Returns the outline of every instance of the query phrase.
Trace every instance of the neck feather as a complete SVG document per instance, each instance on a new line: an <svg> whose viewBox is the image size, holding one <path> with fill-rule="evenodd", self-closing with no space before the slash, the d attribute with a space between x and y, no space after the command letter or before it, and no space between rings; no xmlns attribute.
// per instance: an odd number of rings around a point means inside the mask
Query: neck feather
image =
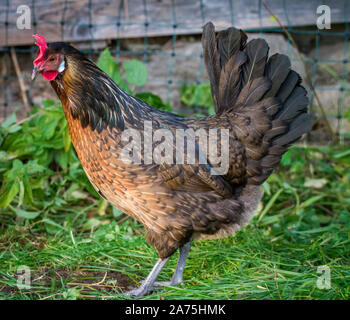
<svg viewBox="0 0 350 320"><path fill-rule="evenodd" d="M73 60L66 63L66 70L54 81L52 81L52 85L62 102L67 104L68 109L74 119L79 119L83 128L90 126L92 130L96 130L100 132L108 127L113 127L123 131L126 121L133 119L134 113L138 113L137 102L134 98L121 89L110 77L98 68L88 58L78 62Z"/></svg>

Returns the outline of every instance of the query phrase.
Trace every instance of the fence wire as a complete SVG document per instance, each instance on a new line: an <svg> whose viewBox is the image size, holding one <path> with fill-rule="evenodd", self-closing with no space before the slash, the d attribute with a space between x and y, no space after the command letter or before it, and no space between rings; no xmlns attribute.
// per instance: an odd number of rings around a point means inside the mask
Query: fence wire
<svg viewBox="0 0 350 320"><path fill-rule="evenodd" d="M152 56L167 57L168 69L167 77L154 79L150 78L148 82L167 86L166 101L172 103L171 94L175 85L183 85L200 84L204 82L203 77L204 69L203 57L201 52L195 55L182 52L175 47L179 36L177 30L186 28L186 34L191 34L191 24L182 25L179 21L176 9L176 0L169 0L170 20L166 23L149 18L148 0L139 0L140 5L143 9L144 22L128 21L123 14L128 7L128 1L122 0L118 2L118 9L115 14L115 27L118 35L113 40L115 45L110 50L118 63L122 57L138 56L146 62ZM349 96L350 89L347 82L347 76L349 68L350 6L349 1L344 1L344 8L337 8L344 11L343 30L335 32L313 28L293 26L287 4L287 0L283 0L284 17L287 22L286 28L292 36L313 36L315 43L314 57L305 57L312 77L312 83L316 90L338 91L336 114L328 115L329 120L335 122L335 134L342 139L350 137L350 133L344 124L350 116L345 116L350 106L345 104L345 97ZM0 22L0 29L4 30L5 45L0 48L0 56L3 62L3 67L1 75L0 111L1 121L10 115L9 110L13 110L13 103L9 97L11 89L18 79L11 70L11 48L18 54L30 53L32 58L36 55L37 49L34 45L30 46L9 46L9 28L14 28L14 22L9 19L11 0L1 0L0 5L5 11ZM56 15L62 17L58 20L38 19L36 15L37 4L42 1L32 0L28 2L31 10L32 26L32 33L35 34L39 25L43 23L55 25L60 31L62 41L66 41L65 31L71 27L71 21L66 18L69 12L71 1L62 0L63 9ZM79 27L88 28L90 37L88 48L81 50L94 59L103 49L95 48L95 40L93 30L108 27L108 24L94 23L94 17L99 14L95 4L99 1L86 0L88 8L87 20L79 22ZM125 26L131 27L135 26L144 27L143 48L139 50L129 50L122 47L121 35ZM341 38L344 42L344 54L342 59L320 59L319 50L321 39ZM321 63L332 64L343 64L342 71L337 80L337 87L320 85L317 80L317 73ZM195 80L179 79L174 80L174 72L178 65L178 58L184 59L197 58L200 63ZM173 33L168 35L171 39L171 46L165 50L154 49L150 43L149 28L154 27L164 28L162 27L172 28ZM279 27L264 27L262 15L263 6L261 1L257 1L257 6L256 10L259 18L259 28L243 30L248 33L258 33L262 35L268 33L285 35L285 31ZM321 118L320 113L311 88L304 81L304 85L309 92L311 111L316 118ZM33 84L30 80L29 75L25 75L24 80L28 88L27 92L30 105L33 105ZM191 0L199 3L200 16L203 26L207 21L207 12L204 8L203 0ZM330 138L329 132L322 130L313 134L321 141L325 141ZM228 0L231 19L231 25L235 27L234 0ZM289 55L292 61L298 61L299 57L291 56L292 46L287 37L287 52L280 52ZM198 101L191 112L195 112L199 109Z"/></svg>

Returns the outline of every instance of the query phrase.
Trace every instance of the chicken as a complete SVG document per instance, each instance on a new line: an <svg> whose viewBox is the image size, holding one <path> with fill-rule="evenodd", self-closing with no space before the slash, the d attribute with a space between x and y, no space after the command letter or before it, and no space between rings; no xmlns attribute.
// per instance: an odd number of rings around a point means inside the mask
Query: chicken
<svg viewBox="0 0 350 320"><path fill-rule="evenodd" d="M176 269L170 281L161 285L175 285L182 282L185 264L192 240L226 237L245 226L256 211L262 196L261 185L278 165L290 145L311 129L312 119L307 112L308 98L299 75L291 69L290 61L286 55L276 54L268 58L269 47L263 39L257 39L246 43L247 37L245 33L232 27L216 34L213 24L209 22L204 27L202 41L205 64L209 76L216 115L200 118L183 118L174 114L156 109L124 91L91 61L70 45L60 42L48 44L42 35L34 35L40 52L34 61L33 78L39 73L50 82L62 103L72 142L88 178L99 194L114 206L141 222L146 230L146 241L158 251L159 259L146 279L139 287L126 294L137 297L145 295L156 285L155 280L170 256L178 249L180 253ZM181 140L181 133L186 137Z"/></svg>

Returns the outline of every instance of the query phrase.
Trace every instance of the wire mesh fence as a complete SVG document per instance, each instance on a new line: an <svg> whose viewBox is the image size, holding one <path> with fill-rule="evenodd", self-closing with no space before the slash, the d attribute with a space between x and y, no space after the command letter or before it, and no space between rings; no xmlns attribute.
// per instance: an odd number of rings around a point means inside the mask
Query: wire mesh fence
<svg viewBox="0 0 350 320"><path fill-rule="evenodd" d="M350 33L350 3L346 0L325 1L249 0L221 0L217 1L197 0L126 0L114 1L80 0L76 1L32 0L0 0L0 119L4 119L15 109L21 110L26 102L31 106L42 98L44 90L49 88L39 86L41 92L35 91L35 86L30 80L30 67L37 50L33 45L32 34L41 33L50 41L68 41L77 46L94 60L107 45L118 62L131 56L142 60L147 64L149 71L149 78L146 85L139 89L157 93L167 102L184 112L196 112L200 106L197 98L193 109L185 108L181 103L180 87L186 85L198 85L208 82L204 66L200 43L200 35L203 25L210 20L216 25L218 30L233 26L241 28L248 33L249 37L266 37L270 45L278 40L283 45L277 45L276 50L289 55L295 68L307 79L298 51L292 46L290 38L286 37L286 30L296 40L311 77L312 84L303 81L310 95L311 111L315 117L321 119L320 107L314 96L313 85L322 104L326 108L327 118L335 134L342 140L350 137L349 116L348 110L350 105L349 69L350 53L349 43ZM316 9L321 5L329 5L331 16L331 29L317 29L316 22L319 16ZM330 139L329 131L321 120L310 137L314 140L326 141ZM29 11L29 28L22 27ZM276 18L281 21L285 29L278 24ZM335 44L337 44L337 54L335 54Z"/></svg>

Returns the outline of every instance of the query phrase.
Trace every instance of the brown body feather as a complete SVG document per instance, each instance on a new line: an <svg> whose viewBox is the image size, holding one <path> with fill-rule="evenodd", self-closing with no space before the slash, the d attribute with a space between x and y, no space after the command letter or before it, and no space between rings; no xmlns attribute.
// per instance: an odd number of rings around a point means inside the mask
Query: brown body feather
<svg viewBox="0 0 350 320"><path fill-rule="evenodd" d="M51 83L62 102L73 144L86 173L96 190L116 207L139 220L147 230L147 241L156 248L161 258L166 258L191 238L202 237L218 237L230 234L246 224L257 207L261 197L260 186L275 168L289 145L310 129L311 121L306 112L307 100L304 89L299 85L300 80L290 68L289 60L279 56L267 61L268 46L263 40L252 42L246 46L246 34L233 28L216 35L212 24L206 24L203 34L204 57L211 83L213 98L217 114L212 117L184 119L173 114L157 110L124 92L105 74L73 48L62 43L49 45L50 50L64 52L67 66L63 74ZM216 168L209 163L205 165L157 164L144 164L129 164L121 159L121 152L127 143L120 138L123 130L131 128L138 130L143 136L144 120L152 121L153 131L162 128L170 129L175 134L175 129L201 128L207 131L212 128L229 130L229 171L224 175L211 175L210 168Z"/></svg>

